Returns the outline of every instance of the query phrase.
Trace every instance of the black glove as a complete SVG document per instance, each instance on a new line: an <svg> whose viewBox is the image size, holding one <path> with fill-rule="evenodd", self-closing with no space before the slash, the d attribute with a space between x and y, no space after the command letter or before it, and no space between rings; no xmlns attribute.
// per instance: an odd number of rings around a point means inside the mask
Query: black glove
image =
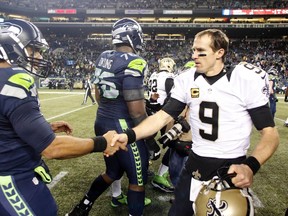
<svg viewBox="0 0 288 216"><path fill-rule="evenodd" d="M161 152L161 150L159 146L155 140L154 138L149 138L151 139L146 139L145 142L149 152L149 160L158 160L156 159L160 158Z"/></svg>
<svg viewBox="0 0 288 216"><path fill-rule="evenodd" d="M192 143L192 141L182 141L177 139L176 141L175 139L175 143L174 148L175 150L179 155L184 157L189 155L191 151Z"/></svg>

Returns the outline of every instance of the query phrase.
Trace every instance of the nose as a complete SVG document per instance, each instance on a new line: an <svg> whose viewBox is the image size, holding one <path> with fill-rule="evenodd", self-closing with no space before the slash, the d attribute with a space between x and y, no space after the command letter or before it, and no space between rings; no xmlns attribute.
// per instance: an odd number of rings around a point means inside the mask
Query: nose
<svg viewBox="0 0 288 216"><path fill-rule="evenodd" d="M193 51L192 55L192 59L196 59L199 58L199 57L201 53L200 53L196 50L194 51Z"/></svg>
<svg viewBox="0 0 288 216"><path fill-rule="evenodd" d="M197 59L195 58L204 57L208 55L204 53L200 53L196 51L194 51L192 55L192 59Z"/></svg>

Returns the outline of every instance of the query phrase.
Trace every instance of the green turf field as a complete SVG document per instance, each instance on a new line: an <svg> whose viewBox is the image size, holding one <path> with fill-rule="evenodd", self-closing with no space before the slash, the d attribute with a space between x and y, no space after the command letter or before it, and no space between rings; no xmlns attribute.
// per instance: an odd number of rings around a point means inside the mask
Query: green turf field
<svg viewBox="0 0 288 216"><path fill-rule="evenodd" d="M283 95L279 95L279 101L277 104L277 109L275 121L277 125L280 136L280 146L275 154L260 170L255 177L252 189L256 197L256 216L283 216L288 204L288 127L283 126L284 121L288 116L288 103L284 103ZM59 216L64 216L82 197L89 187L94 178L104 171L105 167L102 154L100 153L95 153L78 158L66 160L52 160L46 161L54 177L54 182L49 185L59 207ZM97 104L93 106L89 97L87 105L81 105L83 99L84 91L80 90L76 90L72 92L65 90L54 90L40 89L39 92L42 112L48 121L64 120L70 123L74 129L73 135L81 137L91 137L95 134L93 127L97 108ZM146 188L146 196L152 199L152 204L145 208L144 214L150 216L159 216L166 215L170 206L169 201L172 195L153 189L150 183L150 178ZM127 207L123 206L115 209L110 206L110 193L108 189L99 198L95 203L90 214L92 216L128 215ZM150 165L150 170L157 172L161 159L159 159ZM257 132L253 131L251 142L251 150L259 137ZM127 180L125 176L122 183L124 193L127 191Z"/></svg>

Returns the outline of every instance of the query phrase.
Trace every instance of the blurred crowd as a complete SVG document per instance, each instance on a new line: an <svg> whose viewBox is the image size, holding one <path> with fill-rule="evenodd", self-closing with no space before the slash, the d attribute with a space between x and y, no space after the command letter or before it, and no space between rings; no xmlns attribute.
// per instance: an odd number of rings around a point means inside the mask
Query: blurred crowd
<svg viewBox="0 0 288 216"><path fill-rule="evenodd" d="M72 79L77 82L83 80L85 76L89 74L94 75L94 62L102 51L113 48L109 40L92 40L68 37L58 38L52 37L48 37L48 41L53 51L51 51L50 56L53 60L56 73L52 76L60 78ZM227 65L235 64L242 61L246 61L258 66L267 71L272 67L276 68L278 72L278 84L282 89L282 86L288 86L287 80L288 76L288 41L282 40L231 40L230 49L226 59ZM140 55L149 63L149 72L147 77L158 68L158 60L164 57L170 57L175 60L178 70L188 61L190 61L192 56L191 48L192 40L147 40L145 50Z"/></svg>
<svg viewBox="0 0 288 216"><path fill-rule="evenodd" d="M230 9L243 9L276 8L278 9L283 8L287 8L288 2L284 0L257 0L253 1L245 0L236 0L238 1L230 0L197 0L193 1L189 0L161 0L157 1L151 0L96 0L98 1L90 0L52 0L48 1L44 0L0 0L1 4L9 5L15 7L30 8L34 10L45 10L54 8L73 8L96 9L102 9L106 8L111 9L217 9L221 8Z"/></svg>

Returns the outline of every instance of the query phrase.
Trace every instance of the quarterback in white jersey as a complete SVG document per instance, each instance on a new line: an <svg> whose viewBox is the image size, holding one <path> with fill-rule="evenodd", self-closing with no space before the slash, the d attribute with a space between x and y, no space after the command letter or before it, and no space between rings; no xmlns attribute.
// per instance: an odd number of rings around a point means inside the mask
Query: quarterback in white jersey
<svg viewBox="0 0 288 216"><path fill-rule="evenodd" d="M253 123L247 110L262 106L268 103L268 76L266 72L248 63L242 62L235 67L227 69L223 69L221 76L215 83L201 73L197 73L195 68L181 74L174 79L175 87L171 92L171 97L188 105L190 109L190 121L193 138L193 152L201 156L207 157L226 158L233 158L242 156L246 154L249 147L251 130ZM194 82L190 82L193 76Z"/></svg>
<svg viewBox="0 0 288 216"><path fill-rule="evenodd" d="M174 79L174 88L172 88L170 98L160 111L144 120L142 123L120 135L115 135L112 144L116 141L131 143L154 133L180 114L188 104L189 110L189 121L191 128L193 145L187 161L182 171L178 182L174 191L175 199L169 211L169 216L190 216L194 214L192 206L194 204L196 215L218 215L235 215L228 211L232 209L225 207L233 206L229 198L238 199L233 193L227 196L221 196L222 206L219 199L221 193L225 194L225 189L214 199L205 194L201 193L202 197L206 197L207 203L203 202L198 206L197 198L203 183L211 180L216 176L221 179L228 175L226 183L231 187L237 187L238 191L251 186L253 181L253 177L264 163L273 155L279 144L279 137L268 103L268 90L269 86L267 73L254 65L242 62L235 66L225 66L225 57L228 51L229 40L225 33L217 29L207 29L196 34L194 40L192 48L192 58L195 63L196 69L192 69L181 74ZM260 138L250 156L245 156L250 145L250 136L253 124L260 133ZM238 215L254 215L253 205L246 201Z"/></svg>

